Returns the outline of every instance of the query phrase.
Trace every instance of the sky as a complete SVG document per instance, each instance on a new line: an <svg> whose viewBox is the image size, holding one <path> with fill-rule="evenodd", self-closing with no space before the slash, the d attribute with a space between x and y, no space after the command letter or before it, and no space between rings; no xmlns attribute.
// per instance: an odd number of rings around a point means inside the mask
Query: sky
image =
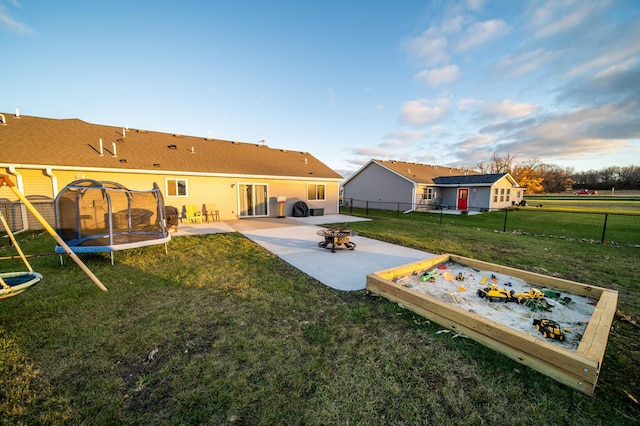
<svg viewBox="0 0 640 426"><path fill-rule="evenodd" d="M77 118L91 123L264 144L274 148L307 151L347 178L371 159L394 160L475 169L479 162L490 162L494 154L515 156L516 161L534 160L580 171L598 170L611 166L640 166L640 0L401 0L232 0L138 0L64 0L0 0L0 111L49 118Z"/></svg>

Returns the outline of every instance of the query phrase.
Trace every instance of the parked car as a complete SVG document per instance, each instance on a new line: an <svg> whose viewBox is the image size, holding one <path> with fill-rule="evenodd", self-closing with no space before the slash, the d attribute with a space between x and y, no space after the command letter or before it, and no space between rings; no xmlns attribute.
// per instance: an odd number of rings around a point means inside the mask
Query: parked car
<svg viewBox="0 0 640 426"><path fill-rule="evenodd" d="M581 190L574 193L576 195L597 195L598 193L597 191L593 190L581 189Z"/></svg>

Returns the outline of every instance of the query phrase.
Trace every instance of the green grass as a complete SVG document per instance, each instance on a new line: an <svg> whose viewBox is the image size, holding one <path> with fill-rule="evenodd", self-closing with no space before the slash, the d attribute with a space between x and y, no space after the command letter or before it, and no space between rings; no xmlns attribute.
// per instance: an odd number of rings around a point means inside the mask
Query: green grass
<svg viewBox="0 0 640 426"><path fill-rule="evenodd" d="M577 392L468 339L452 339L450 334L436 334L442 327L367 291L345 292L331 290L235 232L228 234L176 238L170 242L168 257L161 246L117 252L115 267L102 254L82 258L110 290L104 294L70 261L60 267L57 256L32 259L33 268L44 275L43 281L22 295L0 301L0 418L1 424L352 424L632 424L640 422L640 410L628 395L638 398L640 338L639 328L617 316L614 322L595 398ZM453 224L439 225L402 216L352 224L360 234L438 253L448 252L620 290L619 311L640 322L638 249L511 234ZM17 236L25 253L50 252L54 243L48 235L23 233ZM0 262L0 271L22 270L20 260ZM13 248L1 247L0 256L13 253Z"/></svg>
<svg viewBox="0 0 640 426"><path fill-rule="evenodd" d="M527 195L525 199L529 205L542 205L542 208L550 208L556 210L562 209L567 211L580 212L588 211L592 212L609 213L640 213L640 196L628 194L630 195L605 196L607 195L587 196L559 195Z"/></svg>
<svg viewBox="0 0 640 426"><path fill-rule="evenodd" d="M584 211L565 210L554 208L533 208L528 207L478 214L466 215L450 214L439 212L412 212L407 214L391 211L355 208L345 208L344 213L379 218L401 218L407 220L411 223L418 221L422 223L437 226L453 226L547 237L600 243L604 240L605 244L640 247L640 214L627 211L615 213L596 212L592 210Z"/></svg>

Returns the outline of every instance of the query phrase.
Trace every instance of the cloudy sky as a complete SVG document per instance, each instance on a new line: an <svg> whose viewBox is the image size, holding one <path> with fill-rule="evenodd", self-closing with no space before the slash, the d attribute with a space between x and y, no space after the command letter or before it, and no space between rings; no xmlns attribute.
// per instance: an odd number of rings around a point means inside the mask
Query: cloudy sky
<svg viewBox="0 0 640 426"><path fill-rule="evenodd" d="M640 165L640 1L636 0L422 0L352 0L280 0L90 1L0 0L1 76L0 111L53 118L77 118L94 123L248 142L265 141L270 147L308 151L346 177L371 158L466 167L489 161L494 153L513 155L522 160L533 158L579 171L617 165Z"/></svg>

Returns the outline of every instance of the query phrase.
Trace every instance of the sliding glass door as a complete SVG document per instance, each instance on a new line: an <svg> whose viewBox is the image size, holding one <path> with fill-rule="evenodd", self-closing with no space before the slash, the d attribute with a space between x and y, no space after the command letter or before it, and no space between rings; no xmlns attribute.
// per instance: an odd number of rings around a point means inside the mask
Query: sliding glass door
<svg viewBox="0 0 640 426"><path fill-rule="evenodd" d="M268 188L266 184L239 184L239 217L249 217L268 216Z"/></svg>

